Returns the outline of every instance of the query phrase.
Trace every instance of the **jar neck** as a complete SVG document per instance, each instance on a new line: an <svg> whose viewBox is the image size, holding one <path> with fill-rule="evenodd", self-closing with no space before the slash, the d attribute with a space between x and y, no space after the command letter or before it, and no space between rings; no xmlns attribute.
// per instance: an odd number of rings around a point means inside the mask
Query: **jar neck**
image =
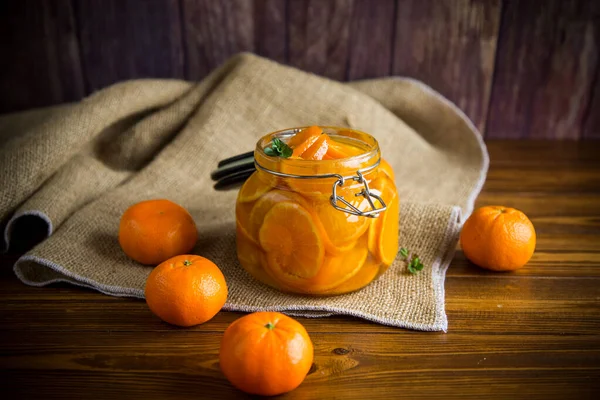
<svg viewBox="0 0 600 400"><path fill-rule="evenodd" d="M330 136L333 140L343 142L362 150L359 154L345 158L329 160L310 160L286 158L269 156L264 152L264 148L270 145L274 138L279 138L285 142L303 128L288 129L271 133L261 138L257 143L254 154L255 160L261 170L267 173L271 171L291 175L310 177L317 175L334 174L345 176L355 175L357 171L364 171L363 175L368 179L370 175L376 172L381 155L378 143L371 135L360 131L345 128L331 127L322 127L324 132Z"/></svg>

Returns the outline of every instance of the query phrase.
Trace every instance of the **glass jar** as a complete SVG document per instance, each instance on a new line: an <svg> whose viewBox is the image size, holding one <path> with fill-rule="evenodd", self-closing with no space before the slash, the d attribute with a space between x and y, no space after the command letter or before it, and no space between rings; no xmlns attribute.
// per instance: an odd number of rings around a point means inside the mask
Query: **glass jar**
<svg viewBox="0 0 600 400"><path fill-rule="evenodd" d="M276 138L287 141L303 128L288 129L266 135L258 141L254 154L257 171L245 182L239 192L236 204L236 238L238 259L243 268L259 281L285 292L316 295L331 295L351 292L366 286L387 270L394 260L398 251L399 201L391 167L382 159L377 141L370 134L345 128L321 127L334 140L356 149L353 156L338 159L310 160L269 156L263 150Z"/></svg>

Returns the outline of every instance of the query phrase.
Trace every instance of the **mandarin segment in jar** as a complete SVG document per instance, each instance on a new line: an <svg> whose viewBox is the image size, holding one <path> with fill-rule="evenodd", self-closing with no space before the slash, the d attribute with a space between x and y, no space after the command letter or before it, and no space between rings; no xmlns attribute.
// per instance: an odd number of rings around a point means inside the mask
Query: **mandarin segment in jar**
<svg viewBox="0 0 600 400"><path fill-rule="evenodd" d="M255 278L268 285L274 287L280 286L276 280L268 274L268 272L263 268L265 253L256 242L244 234L244 232L240 230L239 224L236 225L237 232L236 243L238 259L243 268Z"/></svg>
<svg viewBox="0 0 600 400"><path fill-rule="evenodd" d="M342 212L332 207L328 197L326 201L320 200L312 201L313 209L324 227L326 236L331 245L331 253L338 254L348 249L348 245L354 242L367 231L372 220L364 217ZM350 204L362 211L369 210L369 202L363 197L350 196L348 194L344 196Z"/></svg>
<svg viewBox="0 0 600 400"><path fill-rule="evenodd" d="M393 170L391 166L387 161L382 158L380 160L379 171L384 173L393 183L395 179L395 175Z"/></svg>
<svg viewBox="0 0 600 400"><path fill-rule="evenodd" d="M388 266L392 264L397 254L399 245L398 241L399 219L399 200L392 183L386 179L382 181L387 183L382 185L381 198L388 199L387 210L380 215L372 224L369 230L368 237L368 241L369 251L382 263Z"/></svg>
<svg viewBox="0 0 600 400"><path fill-rule="evenodd" d="M257 201L249 214L249 231L254 237L258 238L259 231L264 221L266 215L273 207L275 205L282 202L293 202L300 205L309 211L308 203L300 194L286 190L275 189L265 194Z"/></svg>
<svg viewBox="0 0 600 400"><path fill-rule="evenodd" d="M266 215L259 233L259 239L261 246L267 253L268 266L273 274L286 279L303 278L311 278L317 274L323 262L324 254L324 247L319 233L313 221L311 214L298 204L287 202L283 202L275 205Z"/></svg>
<svg viewBox="0 0 600 400"><path fill-rule="evenodd" d="M382 196L388 207L377 219L349 214L333 208L330 199L334 179L303 179L272 176L265 170L252 175L240 192L236 207L236 226L238 238L238 257L242 266L259 281L283 291L316 295L331 295L352 292L365 286L384 272L394 260L398 246L398 199L393 181L393 169L381 158L377 170L365 175L372 192ZM293 136L281 136L289 148L275 156L270 151L266 164L269 169L289 174L306 176L336 173L347 176L376 163L372 157L355 158L368 150L368 141L362 142L365 148L354 146L357 137L366 134L356 131L348 131L348 137L330 136L326 133L336 129L313 126L302 130ZM345 184L337 188L337 194L362 211L370 210L370 204L364 196L358 195L363 185L348 179ZM275 145L277 133L264 137ZM282 141L276 142L279 149Z"/></svg>
<svg viewBox="0 0 600 400"><path fill-rule="evenodd" d="M359 271L347 280L340 284L322 293L323 294L340 294L352 292L363 288L371 282L387 269L387 267L381 267L381 262L369 254Z"/></svg>
<svg viewBox="0 0 600 400"><path fill-rule="evenodd" d="M258 172L254 172L246 181L240 190L238 197L239 202L251 202L256 200L271 189L270 185L261 179Z"/></svg>
<svg viewBox="0 0 600 400"><path fill-rule="evenodd" d="M238 201L236 205L236 225L239 233L243 234L247 239L258 245L258 241L255 236L251 234L250 229L251 229L250 222L250 215L255 203L253 202L249 203L245 203Z"/></svg>
<svg viewBox="0 0 600 400"><path fill-rule="evenodd" d="M236 225L236 242L238 259L245 269L253 275L261 269L261 259L260 257L263 252L253 239L249 237L241 227L238 222Z"/></svg>
<svg viewBox="0 0 600 400"><path fill-rule="evenodd" d="M355 246L344 254L339 256L326 256L322 266L319 272L316 276L301 283L301 289L308 293L321 294L346 282L358 273L363 267L368 255L366 240L359 240Z"/></svg>

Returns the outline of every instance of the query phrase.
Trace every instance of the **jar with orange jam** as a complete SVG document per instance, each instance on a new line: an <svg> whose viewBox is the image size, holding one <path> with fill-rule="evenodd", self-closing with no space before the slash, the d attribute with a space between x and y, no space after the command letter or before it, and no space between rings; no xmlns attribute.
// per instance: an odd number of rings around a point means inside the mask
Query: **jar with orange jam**
<svg viewBox="0 0 600 400"><path fill-rule="evenodd" d="M285 292L315 295L333 295L355 291L369 284L387 270L394 260L398 250L399 200L391 167L382 158L377 141L370 134L344 128L312 126L278 131L265 136L258 141L254 154L256 170L240 189L236 204L237 255L241 266L255 278L268 285ZM273 147L285 143L285 157L274 153Z"/></svg>

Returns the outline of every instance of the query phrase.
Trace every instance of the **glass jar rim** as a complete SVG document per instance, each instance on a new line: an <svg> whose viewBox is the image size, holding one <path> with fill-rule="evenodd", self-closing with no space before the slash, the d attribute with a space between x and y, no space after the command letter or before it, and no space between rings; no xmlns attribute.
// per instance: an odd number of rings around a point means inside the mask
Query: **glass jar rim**
<svg viewBox="0 0 600 400"><path fill-rule="evenodd" d="M355 173L358 169L366 174L378 167L381 157L378 141L371 135L365 132L350 128L331 126L319 126L327 135L349 138L361 143L367 149L359 154L343 158L328 160L309 160L282 158L275 156L270 156L265 153L264 148L271 142L273 138L288 138L308 127L302 127L288 128L270 133L262 137L257 142L255 150L255 162L258 168L263 170L268 173L275 171L260 163L259 159L266 160L268 165L277 164L283 162L300 167L304 167L309 171L313 168L317 168L321 171L340 169L340 163L346 171ZM310 174L298 174L298 176L315 177L321 174L308 173ZM363 165L371 160L367 166L357 167Z"/></svg>

